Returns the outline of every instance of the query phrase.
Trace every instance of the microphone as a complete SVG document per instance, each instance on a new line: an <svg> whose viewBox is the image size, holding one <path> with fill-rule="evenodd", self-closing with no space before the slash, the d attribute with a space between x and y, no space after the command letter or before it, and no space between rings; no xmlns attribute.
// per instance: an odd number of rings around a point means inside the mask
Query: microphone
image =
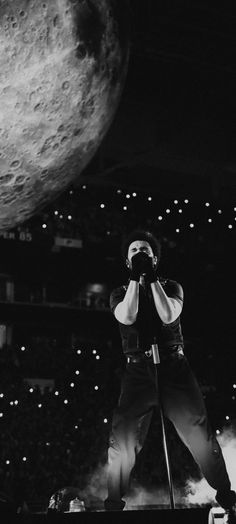
<svg viewBox="0 0 236 524"><path fill-rule="evenodd" d="M159 364L160 362L160 357L159 352L158 345L157 343L153 343L151 347L152 349L153 360L154 364Z"/></svg>

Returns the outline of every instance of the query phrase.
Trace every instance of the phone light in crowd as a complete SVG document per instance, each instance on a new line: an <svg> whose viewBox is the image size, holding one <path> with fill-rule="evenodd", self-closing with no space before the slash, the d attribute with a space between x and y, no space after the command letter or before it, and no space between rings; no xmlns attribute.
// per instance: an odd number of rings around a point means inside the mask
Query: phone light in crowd
<svg viewBox="0 0 236 524"><path fill-rule="evenodd" d="M192 223L190 223L190 228L194 228L194 224Z"/></svg>
<svg viewBox="0 0 236 524"><path fill-rule="evenodd" d="M233 387L233 389L236 389L236 384L234 382Z"/></svg>
<svg viewBox="0 0 236 524"><path fill-rule="evenodd" d="M42 408L42 404L40 402L38 405L38 408Z"/></svg>
<svg viewBox="0 0 236 524"><path fill-rule="evenodd" d="M60 213L56 210L54 212L55 217L56 216Z"/></svg>
<svg viewBox="0 0 236 524"><path fill-rule="evenodd" d="M133 197L136 197L137 195L136 191L135 193L134 191L132 194Z"/></svg>
<svg viewBox="0 0 236 524"><path fill-rule="evenodd" d="M225 417L226 420L229 420L230 417L227 415Z"/></svg>
<svg viewBox="0 0 236 524"><path fill-rule="evenodd" d="M5 464L6 462L6 465L8 465L10 464L10 460L6 460Z"/></svg>
<svg viewBox="0 0 236 524"><path fill-rule="evenodd" d="M66 404L68 404L68 400L66 399L64 400L64 404L68 405Z"/></svg>
<svg viewBox="0 0 236 524"><path fill-rule="evenodd" d="M105 204L101 203L103 204L100 204L100 208L104 209L105 208Z"/></svg>
<svg viewBox="0 0 236 524"><path fill-rule="evenodd" d="M72 216L70 215L68 215L68 220L72 220Z"/></svg>
<svg viewBox="0 0 236 524"><path fill-rule="evenodd" d="M24 456L22 459L23 462L26 462L27 461L27 457Z"/></svg>
<svg viewBox="0 0 236 524"><path fill-rule="evenodd" d="M98 355L96 355L96 359L99 360L100 358L100 356Z"/></svg>
<svg viewBox="0 0 236 524"><path fill-rule="evenodd" d="M25 346L21 346L21 351L25 351L26 347L25 349Z"/></svg>
<svg viewBox="0 0 236 524"><path fill-rule="evenodd" d="M79 369L78 371L77 369L75 372L76 375L79 375L80 373Z"/></svg>
<svg viewBox="0 0 236 524"><path fill-rule="evenodd" d="M212 223L212 219L210 217L208 220L209 223Z"/></svg>
<svg viewBox="0 0 236 524"><path fill-rule="evenodd" d="M167 215L168 214L170 213L170 209L168 207L166 210Z"/></svg>
<svg viewBox="0 0 236 524"><path fill-rule="evenodd" d="M104 418L104 423L107 423L108 422L107 418Z"/></svg>
<svg viewBox="0 0 236 524"><path fill-rule="evenodd" d="M0 418L4 417L3 416L3 413L0 413Z"/></svg>
<svg viewBox="0 0 236 524"><path fill-rule="evenodd" d="M93 354L96 354L98 352L95 350L93 350Z"/></svg>
<svg viewBox="0 0 236 524"><path fill-rule="evenodd" d="M123 210L126 211L127 210L127 206L123 206Z"/></svg>
<svg viewBox="0 0 236 524"><path fill-rule="evenodd" d="M2 393L0 393L0 398L3 398L4 396L4 394Z"/></svg>
<svg viewBox="0 0 236 524"><path fill-rule="evenodd" d="M81 354L82 353L81 350L77 350L77 354Z"/></svg>
<svg viewBox="0 0 236 524"><path fill-rule="evenodd" d="M98 390L99 389L97 385L93 388L96 390Z"/></svg>
<svg viewBox="0 0 236 524"><path fill-rule="evenodd" d="M222 214L222 210L220 209L218 209L218 214Z"/></svg>
<svg viewBox="0 0 236 524"><path fill-rule="evenodd" d="M54 395L55 393L55 396L57 396L59 395L59 391L55 391Z"/></svg>
<svg viewBox="0 0 236 524"><path fill-rule="evenodd" d="M130 198L130 194L126 194L126 198L129 199Z"/></svg>
<svg viewBox="0 0 236 524"><path fill-rule="evenodd" d="M42 226L43 229L46 229L47 228L47 224L45 223L43 223Z"/></svg>
<svg viewBox="0 0 236 524"><path fill-rule="evenodd" d="M218 435L221 433L219 429L217 429L216 432L217 436Z"/></svg>
<svg viewBox="0 0 236 524"><path fill-rule="evenodd" d="M150 195L148 198L148 201L152 201L152 197Z"/></svg>
<svg viewBox="0 0 236 524"><path fill-rule="evenodd" d="M228 227L228 229L232 229L233 228L232 224L229 224Z"/></svg>
<svg viewBox="0 0 236 524"><path fill-rule="evenodd" d="M18 405L19 402L17 401L19 400L15 400L14 403L16 405Z"/></svg>
<svg viewBox="0 0 236 524"><path fill-rule="evenodd" d="M178 227L176 230L176 233L179 233L180 231L180 229Z"/></svg>
<svg viewBox="0 0 236 524"><path fill-rule="evenodd" d="M160 221L164 218L160 215L158 217L159 222Z"/></svg>
<svg viewBox="0 0 236 524"><path fill-rule="evenodd" d="M70 383L70 387L72 388L76 385L73 383L74 382Z"/></svg>
<svg viewBox="0 0 236 524"><path fill-rule="evenodd" d="M205 204L206 207L209 207L210 205L209 201L208 203L207 201Z"/></svg>
<svg viewBox="0 0 236 524"><path fill-rule="evenodd" d="M184 201L185 204L189 203L189 201L190 200L186 199Z"/></svg>
<svg viewBox="0 0 236 524"><path fill-rule="evenodd" d="M77 430L78 429L78 425L76 425L73 427Z"/></svg>
<svg viewBox="0 0 236 524"><path fill-rule="evenodd" d="M29 391L31 393L33 393L34 389L32 388L30 388Z"/></svg>
<svg viewBox="0 0 236 524"><path fill-rule="evenodd" d="M174 204L178 204L178 200L174 200Z"/></svg>

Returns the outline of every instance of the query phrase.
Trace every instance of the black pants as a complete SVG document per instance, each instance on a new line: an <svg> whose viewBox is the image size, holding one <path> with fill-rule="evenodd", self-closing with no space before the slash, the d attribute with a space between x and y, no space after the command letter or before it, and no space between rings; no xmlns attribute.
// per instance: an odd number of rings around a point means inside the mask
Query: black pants
<svg viewBox="0 0 236 524"><path fill-rule="evenodd" d="M183 443L187 446L208 482L219 494L224 494L218 502L226 508L230 490L230 483L221 449L209 425L204 402L200 388L185 356L177 353L158 365L158 372L160 389L164 414L173 424ZM128 492L130 474L135 462L137 453L141 450L150 425L153 409L157 404L157 396L155 384L155 369L151 358L141 362L127 364L122 381L121 390L118 406L114 413L108 453L108 497L105 503L119 507L121 499Z"/></svg>

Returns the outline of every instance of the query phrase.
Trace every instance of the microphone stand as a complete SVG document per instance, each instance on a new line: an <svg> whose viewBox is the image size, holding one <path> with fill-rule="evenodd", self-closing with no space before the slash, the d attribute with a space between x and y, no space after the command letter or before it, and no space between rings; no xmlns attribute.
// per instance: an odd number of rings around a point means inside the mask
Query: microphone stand
<svg viewBox="0 0 236 524"><path fill-rule="evenodd" d="M160 363L160 358L158 346L154 337L154 342L151 347L152 347L152 353L155 370L155 382L157 394L159 410L160 414L162 431L163 445L165 457L168 480L170 503L171 509L175 509L175 505L173 487L172 477L170 465L169 455L166 434L165 423L160 392L158 376L158 366Z"/></svg>
<svg viewBox="0 0 236 524"><path fill-rule="evenodd" d="M171 472L169 456L167 440L166 434L165 421L163 413L162 401L160 392L158 374L158 366L160 363L160 358L158 346L156 339L154 328L155 319L154 318L153 311L150 306L151 306L150 302L149 302L151 322L152 324L152 331L153 343L151 346L152 353L155 372L155 383L160 416L161 422L162 435L166 466L167 471L169 491L170 503L170 508L175 510L175 505L174 496L172 476ZM145 277L145 272L142 276Z"/></svg>

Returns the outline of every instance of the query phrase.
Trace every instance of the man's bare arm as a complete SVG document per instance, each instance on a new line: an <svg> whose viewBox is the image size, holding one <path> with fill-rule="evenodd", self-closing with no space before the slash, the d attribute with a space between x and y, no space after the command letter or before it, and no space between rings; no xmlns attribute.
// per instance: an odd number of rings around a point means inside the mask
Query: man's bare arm
<svg viewBox="0 0 236 524"><path fill-rule="evenodd" d="M137 317L138 310L139 296L139 283L134 280L130 280L124 299L119 303L117 305L114 311L115 318L121 323L126 325L130 325L134 323Z"/></svg>
<svg viewBox="0 0 236 524"><path fill-rule="evenodd" d="M151 283L151 288L153 296L155 306L158 314L160 318L165 324L169 324L178 318L181 313L182 309L182 304L177 300L173 298L167 296L160 282L156 280L156 282Z"/></svg>

